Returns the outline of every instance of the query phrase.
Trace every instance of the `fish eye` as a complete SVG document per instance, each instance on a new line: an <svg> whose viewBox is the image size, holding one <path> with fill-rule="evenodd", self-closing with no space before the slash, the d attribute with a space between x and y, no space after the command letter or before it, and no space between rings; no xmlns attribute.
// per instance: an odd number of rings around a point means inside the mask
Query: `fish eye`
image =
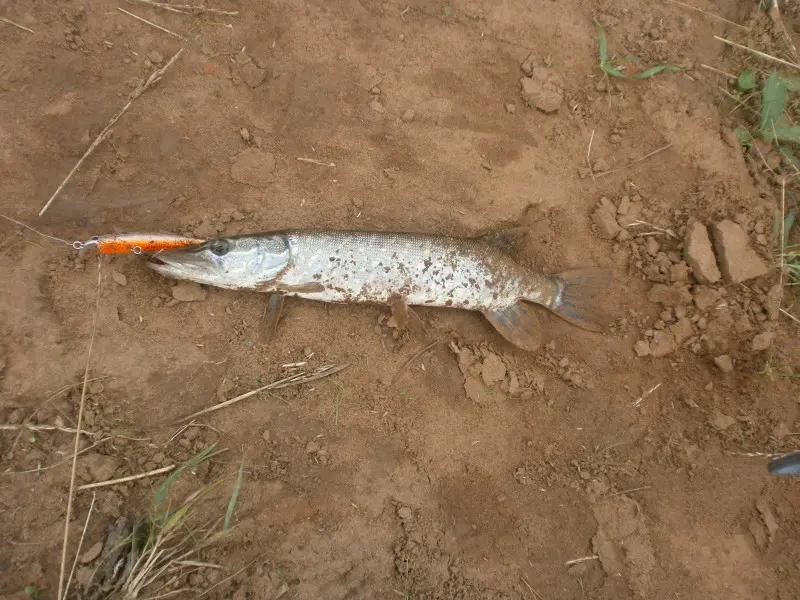
<svg viewBox="0 0 800 600"><path fill-rule="evenodd" d="M228 253L230 249L230 245L228 241L224 239L214 239L209 244L209 248L212 253L218 256L223 256Z"/></svg>

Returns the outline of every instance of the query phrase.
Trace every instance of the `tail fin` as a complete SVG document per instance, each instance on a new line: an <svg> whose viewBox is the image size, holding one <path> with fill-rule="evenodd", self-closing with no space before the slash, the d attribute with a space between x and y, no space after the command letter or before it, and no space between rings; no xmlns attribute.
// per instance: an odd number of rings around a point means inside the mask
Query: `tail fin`
<svg viewBox="0 0 800 600"><path fill-rule="evenodd" d="M589 267L564 271L554 276L555 291L552 302L548 308L565 320L577 326L587 330L599 332L606 328L611 323L611 317L603 308L604 304L608 302L608 285L613 278L612 272L608 269L597 267Z"/></svg>

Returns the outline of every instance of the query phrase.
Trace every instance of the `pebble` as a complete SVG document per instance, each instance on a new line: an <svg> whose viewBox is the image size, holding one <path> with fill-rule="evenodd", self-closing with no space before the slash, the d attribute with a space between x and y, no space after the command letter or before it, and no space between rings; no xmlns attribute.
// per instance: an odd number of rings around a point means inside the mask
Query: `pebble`
<svg viewBox="0 0 800 600"><path fill-rule="evenodd" d="M640 340L635 343L634 348L635 353L639 357L647 356L651 353L650 348L649 342L645 340Z"/></svg>
<svg viewBox="0 0 800 600"><path fill-rule="evenodd" d="M595 173L600 173L610 171L611 168L607 160L601 157L595 160L592 166Z"/></svg>
<svg viewBox="0 0 800 600"><path fill-rule="evenodd" d="M119 285L124 287L127 283L127 279L125 275L115 270L111 272L112 279Z"/></svg>
<svg viewBox="0 0 800 600"><path fill-rule="evenodd" d="M162 54L155 50L151 50L153 51L148 52L147 57L150 62L155 65L160 64L164 59Z"/></svg>
<svg viewBox="0 0 800 600"><path fill-rule="evenodd" d="M714 363L721 371L726 373L734 371L734 367L732 359L729 355L722 355L716 357L713 359Z"/></svg>
<svg viewBox="0 0 800 600"><path fill-rule="evenodd" d="M400 519L404 521L409 521L413 519L413 511L408 507L403 506L398 508L397 514Z"/></svg>
<svg viewBox="0 0 800 600"><path fill-rule="evenodd" d="M535 69L530 76L521 78L520 82L521 96L526 105L548 114L557 112L564 100L564 87L562 77L550 69Z"/></svg>
<svg viewBox="0 0 800 600"><path fill-rule="evenodd" d="M736 420L732 417L723 413L718 410L715 410L715 415L710 421L712 425L716 428L720 430L725 430L727 429L736 423Z"/></svg>
<svg viewBox="0 0 800 600"><path fill-rule="evenodd" d="M404 122L410 122L414 120L415 116L416 116L414 111L410 109L408 109L402 114L401 119Z"/></svg>
<svg viewBox="0 0 800 600"><path fill-rule="evenodd" d="M380 95L381 93L381 88L376 85L370 89L370 94L376 95Z"/></svg>
<svg viewBox="0 0 800 600"><path fill-rule="evenodd" d="M596 226L597 230L601 237L608 239L612 239L620 233L621 228L617 221L615 214L611 212L601 203L592 214L592 220Z"/></svg>
<svg viewBox="0 0 800 600"><path fill-rule="evenodd" d="M385 112L385 108L378 98L374 97L369 104L369 106L372 110L376 112L381 113Z"/></svg>
<svg viewBox="0 0 800 600"><path fill-rule="evenodd" d="M305 449L306 453L311 454L317 453L321 449L321 445L316 441L311 441L307 442Z"/></svg>
<svg viewBox="0 0 800 600"><path fill-rule="evenodd" d="M490 354L484 359L481 370L481 376L485 385L490 386L495 384L505 379L506 373L506 368L500 357L495 354Z"/></svg>
<svg viewBox="0 0 800 600"><path fill-rule="evenodd" d="M239 132L239 133L241 137L244 142L248 143L252 140L251 135L248 129L246 128L242 128Z"/></svg>
<svg viewBox="0 0 800 600"><path fill-rule="evenodd" d="M509 103L505 105L505 109L509 114L513 114L516 112L516 108L515 104L511 103Z"/></svg>

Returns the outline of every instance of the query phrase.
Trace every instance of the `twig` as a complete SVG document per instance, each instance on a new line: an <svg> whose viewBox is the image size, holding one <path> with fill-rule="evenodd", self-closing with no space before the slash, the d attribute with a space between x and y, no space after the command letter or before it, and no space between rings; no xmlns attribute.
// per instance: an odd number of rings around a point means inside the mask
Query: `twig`
<svg viewBox="0 0 800 600"><path fill-rule="evenodd" d="M586 163L589 170L589 174L594 178L594 174L591 163L590 157L595 130L593 129L591 133L586 156Z"/></svg>
<svg viewBox="0 0 800 600"><path fill-rule="evenodd" d="M1 21L33 34L35 32L34 31L24 26L4 17L0 16L0 21Z"/></svg>
<svg viewBox="0 0 800 600"><path fill-rule="evenodd" d="M174 469L175 464L156 469L151 471L121 478L88 484L82 485L77 488L77 490L83 490L109 486L145 478L168 472Z"/></svg>
<svg viewBox="0 0 800 600"><path fill-rule="evenodd" d="M800 324L800 319L799 319L787 311L780 307L779 311L787 316L799 324Z"/></svg>
<svg viewBox="0 0 800 600"><path fill-rule="evenodd" d="M167 69L175 62L184 49L182 47L164 66L156 70L149 76L147 80L140 84L131 95L127 103L109 122L86 151L56 190L41 210L38 216L42 216L65 186L78 170L87 157L89 156L104 139L110 130L131 106L136 99L150 87L161 79Z"/></svg>
<svg viewBox="0 0 800 600"><path fill-rule="evenodd" d="M64 598L67 598L69 589L76 567L81 551L85 536L96 499L96 493L93 493L91 501L86 519L75 555L72 567L65 587Z"/></svg>
<svg viewBox="0 0 800 600"><path fill-rule="evenodd" d="M800 65L795 64L754 49L748 47L731 41L718 36L712 36L717 40L729 45L749 52L759 57L773 61L795 69L800 70Z"/></svg>
<svg viewBox="0 0 800 600"><path fill-rule="evenodd" d="M618 172L631 167L653 156L666 150L672 146L672 142L665 145L656 149L634 161L629 163L622 167L608 171L605 171L597 174L598 177L607 175Z"/></svg>
<svg viewBox="0 0 800 600"><path fill-rule="evenodd" d="M21 424L0 424L0 430L10 430L51 431L61 431L67 433L79 433L86 436L93 437L96 433L88 431L72 428L53 425L35 425L27 423Z"/></svg>
<svg viewBox="0 0 800 600"><path fill-rule="evenodd" d="M98 261L97 272L97 284L95 306L90 341L87 353L81 396L79 406L72 462L65 521L58 589L57 600L66 600L66 596L62 593L63 589L69 534L69 529L72 510L77 464L77 458L80 448L80 434L83 418L92 352L96 335L100 301L102 256Z"/></svg>
<svg viewBox="0 0 800 600"><path fill-rule="evenodd" d="M177 13L187 14L196 13L208 13L226 16L239 16L239 11L229 11L201 6L173 4L169 4L147 0L133 0L133 1L169 11Z"/></svg>
<svg viewBox="0 0 800 600"><path fill-rule="evenodd" d="M252 561L248 563L244 566L229 576L216 583L204 591L199 595L195 597L195 600L198 600L209 593L214 589L226 583L240 574L250 567L263 558L263 554L257 557Z"/></svg>
<svg viewBox="0 0 800 600"><path fill-rule="evenodd" d="M671 229L667 229L659 227L651 223L640 220L636 220L625 227L642 226L640 225L648 226L652 228L656 231L663 234L667 235L673 238L677 239L678 237Z"/></svg>
<svg viewBox="0 0 800 600"><path fill-rule="evenodd" d="M543 600L542 596L537 592L532 587L525 578L524 576L520 576L521 581L523 582L533 595L536 600Z"/></svg>
<svg viewBox="0 0 800 600"><path fill-rule="evenodd" d="M724 76L730 79L734 80L738 80L738 77L734 75L718 69L714 67L701 63L700 66L702 68L716 73Z"/></svg>
<svg viewBox="0 0 800 600"><path fill-rule="evenodd" d="M750 28L726 19L715 14L706 11L696 7L684 3L677 0L669 0L671 2L696 11L703 14L742 29L746 31L750 31Z"/></svg>
<svg viewBox="0 0 800 600"><path fill-rule="evenodd" d="M747 452L725 451L729 455L749 457L753 458L757 457L760 458L764 457L769 458L773 458L786 456L788 454L792 454L798 451L792 451L776 453L754 452Z"/></svg>
<svg viewBox="0 0 800 600"><path fill-rule="evenodd" d="M211 406L180 419L176 422L190 421L196 417L228 407L263 391L279 389L303 384L335 374L347 368L349 364L336 366L330 365L318 368L310 374L306 372L296 374L260 387L218 404Z"/></svg>
<svg viewBox="0 0 800 600"><path fill-rule="evenodd" d="M796 61L798 60L797 55L797 51L792 41L791 37L787 31L781 17L778 0L772 0L771 5L768 11L770 17L774 24L780 31L783 35L792 55L792 58Z"/></svg>
<svg viewBox="0 0 800 600"><path fill-rule="evenodd" d="M425 347L419 351L406 361L400 368L397 373L391 381L389 387L393 385L402 374L408 365L436 345L440 343L440 340L436 340Z"/></svg>
<svg viewBox="0 0 800 600"><path fill-rule="evenodd" d="M183 40L184 38L180 35L172 31L154 23L148 20L134 14L118 6L117 10L127 15L136 19L153 27L177 38Z"/></svg>
<svg viewBox="0 0 800 600"><path fill-rule="evenodd" d="M568 567L580 563L599 559L599 555L589 555L591 556L586 556L575 559L570 560L565 562L565 566Z"/></svg>
<svg viewBox="0 0 800 600"><path fill-rule="evenodd" d="M335 163L331 162L324 162L309 158L297 157L298 161L310 163L322 166L335 167Z"/></svg>
<svg viewBox="0 0 800 600"><path fill-rule="evenodd" d="M781 177L781 211L780 234L780 254L779 277L780 293L779 308L783 301L784 269L786 265L785 256L786 249L785 244L785 191L785 177Z"/></svg>
<svg viewBox="0 0 800 600"><path fill-rule="evenodd" d="M614 496L623 495L628 493L650 489L652 486L647 485L649 486L645 486L634 488L628 489L610 494L608 495L612 497Z"/></svg>
<svg viewBox="0 0 800 600"><path fill-rule="evenodd" d="M648 397L660 387L662 384L661 382L656 385L644 393L643 393L641 397L636 400L632 406L637 407Z"/></svg>

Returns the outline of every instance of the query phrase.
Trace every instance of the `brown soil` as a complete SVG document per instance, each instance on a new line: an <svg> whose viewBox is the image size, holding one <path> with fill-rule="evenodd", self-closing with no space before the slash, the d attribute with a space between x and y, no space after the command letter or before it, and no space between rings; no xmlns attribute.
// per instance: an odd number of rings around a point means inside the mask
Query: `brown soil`
<svg viewBox="0 0 800 600"><path fill-rule="evenodd" d="M35 32L0 23L0 211L68 241L110 232L157 231L205 235L315 226L430 231L464 235L520 220L531 229L520 260L545 272L593 263L613 267L617 286L607 302L618 318L607 334L590 334L541 311L546 345L532 355L509 346L479 314L417 308L403 334L387 325L388 309L288 301L274 341L259 338L264 295L173 287L130 255L103 263L97 329L85 426L106 440L80 457L78 484L130 475L184 461L214 441L227 450L181 478L183 495L224 478L202 510L221 517L241 458L246 466L230 538L199 556L226 569L186 575L173 585L203 589L248 566L208 594L213 598L733 598L800 598L800 486L793 478L771 478L759 453L783 453L798 445L798 380L787 377L799 364L797 326L776 309L792 307L770 255L777 190L759 163L744 155L717 100L720 77L699 64L726 70L730 53L711 36L735 35L736 28L674 3L600 0L552 2L420 1L411 5L372 1L218 2L241 16L186 16L128 2L121 6L192 39L159 84L138 98L41 219L36 213L138 82L180 49L181 41L118 12L116 1L0 3L0 13ZM74 423L95 307L97 261L20 228L4 224L0 233L0 423ZM0 597L24 598L23 587L34 583L44 598L55 598L70 470L71 433L0 431ZM735 285L722 280L699 285L682 252L689 217L710 226L729 219L737 245L716 250L719 262L735 266L745 252L749 272L769 266L768 273ZM119 517L142 518L163 476L100 489L81 554L101 542ZM283 376L282 364L306 361L310 367L349 362L348 370L310 384L258 396L199 419L174 439L175 419ZM606 24L611 54L682 67L647 80L608 81L600 77L593 17ZM733 21L746 23L757 3L704 2L698 6ZM69 557L73 556L91 500L91 491L76 492ZM701 238L693 264L713 262ZM437 343L397 374L407 360L437 339ZM100 559L90 555L81 569L92 570ZM670 147L640 162L630 163L669 143Z"/></svg>

